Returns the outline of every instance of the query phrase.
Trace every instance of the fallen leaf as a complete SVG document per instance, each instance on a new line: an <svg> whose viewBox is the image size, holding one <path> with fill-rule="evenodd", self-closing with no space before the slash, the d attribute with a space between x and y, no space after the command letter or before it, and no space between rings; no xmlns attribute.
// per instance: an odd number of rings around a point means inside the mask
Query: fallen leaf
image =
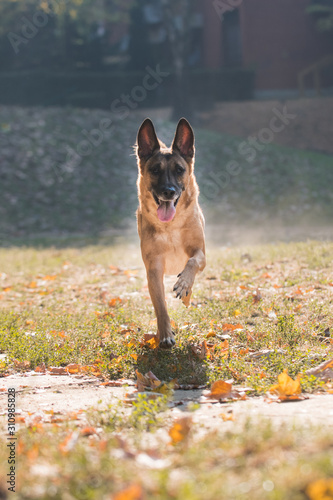
<svg viewBox="0 0 333 500"><path fill-rule="evenodd" d="M122 299L119 297L114 297L116 298L112 298L109 302L109 306L111 307L115 307L117 305L122 303Z"/></svg>
<svg viewBox="0 0 333 500"><path fill-rule="evenodd" d="M243 325L239 324L234 325L232 324L227 323L222 325L222 329L224 332L229 331L241 330L244 329Z"/></svg>
<svg viewBox="0 0 333 500"><path fill-rule="evenodd" d="M143 340L141 340L140 344L141 348L145 346L150 348L151 349L156 349L159 345L159 343L157 335L151 334L144 334Z"/></svg>
<svg viewBox="0 0 333 500"><path fill-rule="evenodd" d="M62 367L50 367L49 369L49 373L52 375L68 375L66 368Z"/></svg>
<svg viewBox="0 0 333 500"><path fill-rule="evenodd" d="M325 381L333 380L333 359L324 362L317 366L306 371L306 375L313 375L318 378Z"/></svg>
<svg viewBox="0 0 333 500"><path fill-rule="evenodd" d="M171 438L171 442L174 446L175 445L187 439L189 435L191 429L192 423L192 418L187 416L183 417L176 420L173 425L170 429L168 433Z"/></svg>
<svg viewBox="0 0 333 500"><path fill-rule="evenodd" d="M82 436L86 437L92 435L96 434L96 429L93 427L84 427L80 432Z"/></svg>
<svg viewBox="0 0 333 500"><path fill-rule="evenodd" d="M314 481L309 484L306 489L306 493L309 499L310 500L333 500L333 478L323 478Z"/></svg>
<svg viewBox="0 0 333 500"><path fill-rule="evenodd" d="M260 302L262 298L262 297L261 293L259 289L256 289L253 293L252 295L253 299L253 304L256 304Z"/></svg>
<svg viewBox="0 0 333 500"><path fill-rule="evenodd" d="M15 367L21 369L21 368L25 369L29 369L30 367L30 361L23 361L21 362L15 359L14 360Z"/></svg>
<svg viewBox="0 0 333 500"><path fill-rule="evenodd" d="M212 337L216 337L216 332L212 331L210 331L207 335L207 339Z"/></svg>
<svg viewBox="0 0 333 500"><path fill-rule="evenodd" d="M143 498L143 490L141 485L137 483L134 483L111 497L111 500L142 500Z"/></svg>
<svg viewBox="0 0 333 500"><path fill-rule="evenodd" d="M278 377L278 384L272 386L269 390L272 393L277 395L280 401L291 401L305 399L301 394L301 387L299 378L293 380L288 374L286 369Z"/></svg>
<svg viewBox="0 0 333 500"><path fill-rule="evenodd" d="M235 419L232 411L229 413L223 413L219 415L222 417L223 421L234 421Z"/></svg>
<svg viewBox="0 0 333 500"><path fill-rule="evenodd" d="M214 382L211 387L211 391L209 395L209 397L210 397L214 399L226 399L231 396L232 390L232 384L226 382L221 380Z"/></svg>

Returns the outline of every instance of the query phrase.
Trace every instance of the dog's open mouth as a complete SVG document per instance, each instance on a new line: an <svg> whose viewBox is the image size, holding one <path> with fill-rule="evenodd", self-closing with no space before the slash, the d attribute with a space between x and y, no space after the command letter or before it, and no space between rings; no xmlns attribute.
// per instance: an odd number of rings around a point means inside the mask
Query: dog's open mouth
<svg viewBox="0 0 333 500"><path fill-rule="evenodd" d="M157 210L157 214L160 221L165 222L169 222L174 218L176 211L176 207L180 197L180 194L177 199L168 201L166 201L159 199L153 192L154 199L158 206Z"/></svg>

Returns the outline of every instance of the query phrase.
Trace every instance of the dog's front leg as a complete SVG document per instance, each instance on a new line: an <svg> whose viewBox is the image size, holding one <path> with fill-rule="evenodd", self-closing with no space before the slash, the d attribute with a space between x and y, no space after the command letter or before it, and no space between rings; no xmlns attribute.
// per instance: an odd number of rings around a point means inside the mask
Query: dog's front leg
<svg viewBox="0 0 333 500"><path fill-rule="evenodd" d="M178 275L178 279L173 289L176 293L176 297L181 299L186 307L190 306L190 301L192 290L193 285L197 272L203 270L206 264L206 260L204 252L200 249L196 249L193 253L192 257L190 257L185 266L184 270Z"/></svg>
<svg viewBox="0 0 333 500"><path fill-rule="evenodd" d="M147 275L149 292L153 303L157 319L158 332L157 332L159 340L159 347L164 348L171 348L175 343L174 336L171 327L170 319L168 315L166 304L163 280L164 272L164 267L162 262L156 262L151 265L147 266Z"/></svg>

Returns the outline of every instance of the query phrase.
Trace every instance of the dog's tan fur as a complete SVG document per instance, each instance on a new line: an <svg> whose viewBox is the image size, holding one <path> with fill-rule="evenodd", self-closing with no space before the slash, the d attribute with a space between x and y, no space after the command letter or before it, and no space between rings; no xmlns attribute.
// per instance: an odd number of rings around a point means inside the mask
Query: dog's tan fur
<svg viewBox="0 0 333 500"><path fill-rule="evenodd" d="M138 231L141 242L142 257L146 268L149 290L157 318L157 331L160 347L166 348L171 347L175 342L166 305L163 280L164 274L178 275L178 279L174 287L177 296L182 299L187 307L190 303L193 283L197 272L204 269L206 262L205 257L204 218L198 202L199 191L194 174L194 143L189 155L187 149L191 128L187 121L183 119L179 122L173 144L169 149L160 141L153 146L154 140L151 136L154 129L152 123L148 120L144 121L139 131L137 145L137 153L139 172L137 184L138 189L139 205L137 212ZM171 222L161 222L157 215L157 206L151 190L151 176L148 169L154 162L161 166L162 170L174 168L175 164L180 165L185 169L182 179L182 186L183 190L176 208L176 214ZM140 155L140 140L147 148L151 147L151 154Z"/></svg>

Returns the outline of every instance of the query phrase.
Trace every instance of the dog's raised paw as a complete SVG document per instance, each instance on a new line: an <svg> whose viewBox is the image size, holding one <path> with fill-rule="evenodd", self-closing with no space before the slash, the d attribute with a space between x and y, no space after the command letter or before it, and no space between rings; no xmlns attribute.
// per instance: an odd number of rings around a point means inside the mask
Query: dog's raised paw
<svg viewBox="0 0 333 500"><path fill-rule="evenodd" d="M181 273L182 274L178 275L178 279L176 283L173 288L173 290L176 294L176 298L181 298L184 302L184 298L186 301L186 297L190 296L191 294L193 282L192 283Z"/></svg>
<svg viewBox="0 0 333 500"><path fill-rule="evenodd" d="M174 338L172 337L167 337L167 338L160 341L159 346L160 348L164 349L168 349L172 348L175 344L176 343Z"/></svg>

